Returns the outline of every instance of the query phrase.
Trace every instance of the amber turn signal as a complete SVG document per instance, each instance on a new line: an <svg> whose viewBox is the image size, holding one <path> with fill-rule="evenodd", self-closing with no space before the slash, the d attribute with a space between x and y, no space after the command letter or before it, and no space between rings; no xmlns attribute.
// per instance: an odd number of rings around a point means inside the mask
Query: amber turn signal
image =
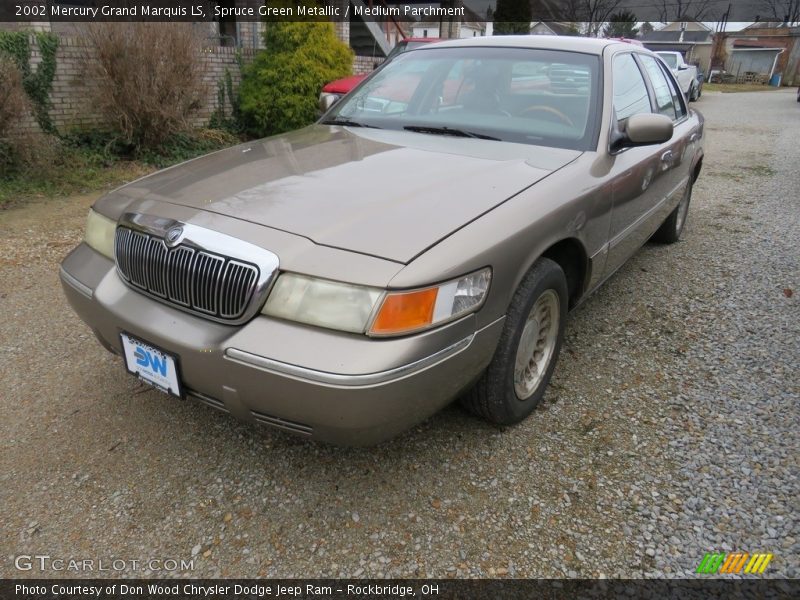
<svg viewBox="0 0 800 600"><path fill-rule="evenodd" d="M432 323L435 304L439 288L429 288L422 290L408 292L387 294L374 320L370 333L377 335L386 335L403 333L426 327Z"/></svg>

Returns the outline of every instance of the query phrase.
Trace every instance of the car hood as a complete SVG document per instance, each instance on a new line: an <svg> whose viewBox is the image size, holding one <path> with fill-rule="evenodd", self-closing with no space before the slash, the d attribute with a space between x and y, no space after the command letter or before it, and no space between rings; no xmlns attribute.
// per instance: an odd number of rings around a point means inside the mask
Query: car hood
<svg viewBox="0 0 800 600"><path fill-rule="evenodd" d="M145 199L167 202L240 219L308 238L314 243L406 263L446 236L578 157L580 152L520 144L395 131L315 125L290 134L247 143L195 159L137 180L111 193L121 202Z"/></svg>
<svg viewBox="0 0 800 600"><path fill-rule="evenodd" d="M360 75L355 75L330 82L323 87L322 92L329 93L345 94L349 92L357 86L362 81L368 76L365 73Z"/></svg>

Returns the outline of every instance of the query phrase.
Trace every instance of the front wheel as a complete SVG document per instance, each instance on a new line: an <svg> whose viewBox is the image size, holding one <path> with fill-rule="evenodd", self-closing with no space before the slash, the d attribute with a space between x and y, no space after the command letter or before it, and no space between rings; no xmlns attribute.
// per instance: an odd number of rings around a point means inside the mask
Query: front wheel
<svg viewBox="0 0 800 600"><path fill-rule="evenodd" d="M691 176L683 195L679 204L667 218L661 226L652 237L653 241L670 244L677 242L680 238L682 232L688 215L688 210L691 198L693 182Z"/></svg>
<svg viewBox="0 0 800 600"><path fill-rule="evenodd" d="M699 95L697 91L697 87L693 82L690 86L689 92L688 94L688 98L690 102L695 102L699 97Z"/></svg>
<svg viewBox="0 0 800 600"><path fill-rule="evenodd" d="M567 282L563 271L557 263L547 258L540 258L525 276L512 299L497 349L491 363L476 385L462 400L462 404L470 411L494 424L509 425L520 422L532 412L541 400L555 368L563 338L568 302Z"/></svg>

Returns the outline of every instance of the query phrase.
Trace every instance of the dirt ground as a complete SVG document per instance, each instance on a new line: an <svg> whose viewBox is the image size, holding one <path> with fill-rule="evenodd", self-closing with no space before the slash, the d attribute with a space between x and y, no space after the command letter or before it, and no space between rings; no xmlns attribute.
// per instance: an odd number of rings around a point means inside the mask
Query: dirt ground
<svg viewBox="0 0 800 600"><path fill-rule="evenodd" d="M495 429L452 406L401 437L373 449L344 449L307 442L276 431L246 427L204 405L180 401L143 387L105 350L67 306L58 281L58 262L82 237L86 212L96 195L37 201L0 214L0 577L205 576L639 577L691 575L705 552L733 549L776 553L768 575L798 577L798 398L798 305L800 110L792 90L744 94L707 93L694 105L707 116L706 165L695 189L684 240L673 246L648 245L570 318L563 354L545 403L516 428ZM19 556L124 561L108 571L25 567ZM173 570L167 560L185 561Z"/></svg>

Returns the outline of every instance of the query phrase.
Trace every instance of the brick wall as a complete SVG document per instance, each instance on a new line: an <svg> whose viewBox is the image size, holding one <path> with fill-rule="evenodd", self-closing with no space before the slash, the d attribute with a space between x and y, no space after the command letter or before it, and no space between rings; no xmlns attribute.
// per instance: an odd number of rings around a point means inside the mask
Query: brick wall
<svg viewBox="0 0 800 600"><path fill-rule="evenodd" d="M353 74L366 74L372 72L376 66L378 66L383 63L385 59L381 57L361 56L355 56L353 62Z"/></svg>
<svg viewBox="0 0 800 600"><path fill-rule="evenodd" d="M59 44L56 56L56 71L50 96L52 105L50 116L57 129L62 132L67 131L72 128L96 125L101 122L101 118L93 109L88 96L93 82L85 76L83 66L86 56L91 57L91 49L87 47L85 39L77 36L59 35ZM235 87L240 81L240 72L236 57L237 49L232 47L208 46L203 49L202 54L206 67L207 94L202 107L193 119L193 125L198 126L205 126L217 106L217 82L224 79L226 70L230 71ZM41 54L33 38L31 38L31 65L34 70L41 61ZM37 130L38 126L32 116L27 116L19 126L24 130ZM251 60L257 50L250 48L239 48L242 58L245 63ZM230 106L225 111L230 115Z"/></svg>
<svg viewBox="0 0 800 600"><path fill-rule="evenodd" d="M66 33L59 33L59 44L56 57L56 70L50 97L52 105L50 116L58 131L63 132L73 128L88 127L101 124L101 117L93 110L89 96L93 82L85 76L83 66L86 56L92 56L84 38ZM226 70L230 71L235 87L240 82L240 72L235 53L240 52L244 63L248 63L255 55L258 49L251 47L238 48L209 45L204 48L202 55L207 67L205 76L208 91L202 107L193 120L194 126L205 126L217 107L218 81L224 81ZM381 57L355 56L353 62L353 74L365 74L371 72L385 60ZM41 55L34 38L31 38L31 65L34 70L41 61ZM23 130L34 131L39 129L33 117L28 115L19 126ZM230 106L226 106L226 114L230 114Z"/></svg>
<svg viewBox="0 0 800 600"><path fill-rule="evenodd" d="M257 50L253 48L240 48L213 46L204 49L203 54L206 64L206 73L204 77L208 90L206 101L196 115L192 123L196 126L202 126L207 124L209 119L217 108L218 100L218 87L217 82L224 81L227 71L229 71L232 77L234 88L238 87L241 77L240 70L236 57L238 51L241 55L243 63L247 63L254 57ZM231 105L226 105L225 110L226 115L231 115ZM226 103L229 100L226 95Z"/></svg>

